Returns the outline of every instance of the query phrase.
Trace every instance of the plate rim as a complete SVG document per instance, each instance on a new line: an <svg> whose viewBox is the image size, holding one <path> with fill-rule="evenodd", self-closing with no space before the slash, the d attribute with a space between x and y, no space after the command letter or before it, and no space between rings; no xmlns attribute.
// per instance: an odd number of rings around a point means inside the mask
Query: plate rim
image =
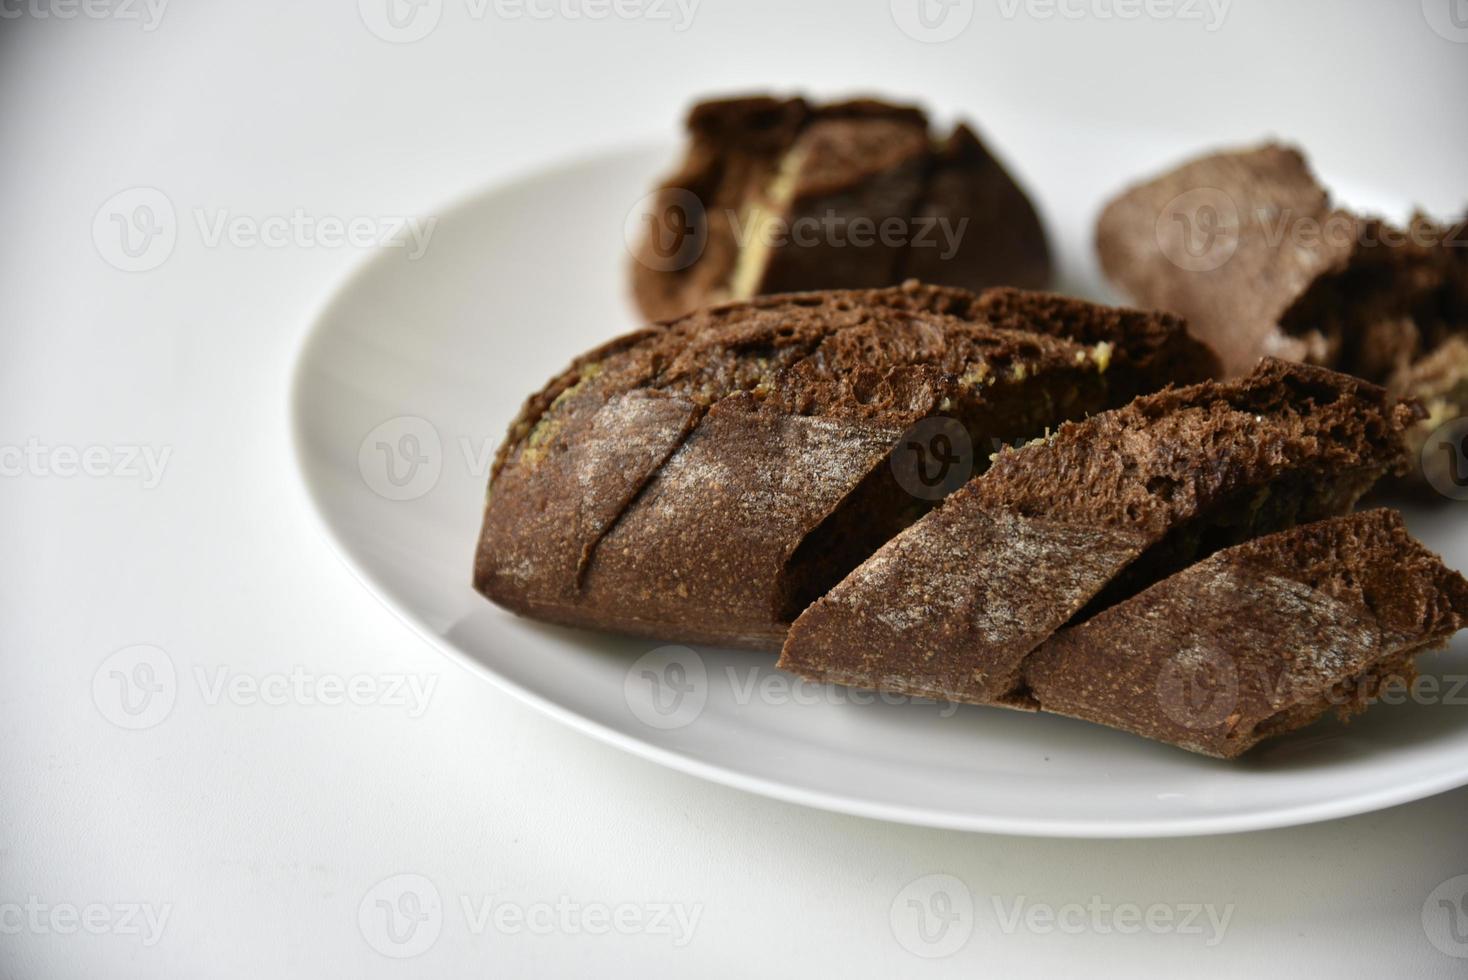
<svg viewBox="0 0 1468 980"><path fill-rule="evenodd" d="M310 462L305 411L310 358L328 316L377 265L389 261L393 252L380 246L368 250L344 272L329 280L303 319L289 362L285 420L292 483L318 533L359 584L422 640L462 668L568 728L630 754L684 774L749 793L828 812L905 825L962 832L1060 839L1156 839L1232 834L1305 825L1378 811L1433 796L1468 784L1468 759L1461 767L1401 785L1319 802L1238 814L1104 820L1066 817L1005 816L876 802L744 772L665 748L587 717L529 689L453 645L390 591L355 555L329 519L327 506L307 476ZM443 216L465 209L484 199L519 192L614 157L650 152L655 144L645 141L605 144L545 166L522 168L510 175L446 197L441 205L417 213Z"/></svg>

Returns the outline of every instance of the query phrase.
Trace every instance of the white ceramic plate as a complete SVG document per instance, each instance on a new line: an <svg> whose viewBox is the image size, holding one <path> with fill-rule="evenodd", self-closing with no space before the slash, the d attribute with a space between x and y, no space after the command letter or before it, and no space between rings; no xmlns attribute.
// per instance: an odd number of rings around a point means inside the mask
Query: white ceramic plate
<svg viewBox="0 0 1468 980"><path fill-rule="evenodd" d="M1445 681L1434 702L1378 706L1349 727L1327 723L1270 745L1235 764L1215 761L1071 720L981 708L863 699L854 692L799 683L773 669L770 657L718 650L658 650L656 644L550 627L515 618L478 597L469 586L471 560L491 455L521 401L579 352L636 325L625 294L624 221L672 153L668 148L619 153L552 170L441 210L426 253L413 259L404 248L383 250L349 279L319 315L300 353L294 390L295 447L306 490L345 563L393 610L446 652L566 724L657 762L754 792L853 814L925 825L1032 835L1155 836L1226 832L1307 822L1381 808L1468 783L1468 688L1450 690L1468 671L1468 643L1424 660L1425 671ZM1110 191L1178 154L1135 146L1082 176L1042 165L1027 171L1049 214L1068 288L1097 292L1086 243L1095 206ZM1408 513L1414 529L1456 567L1468 567L1468 544L1456 505ZM657 706L651 702L656 678L668 683Z"/></svg>

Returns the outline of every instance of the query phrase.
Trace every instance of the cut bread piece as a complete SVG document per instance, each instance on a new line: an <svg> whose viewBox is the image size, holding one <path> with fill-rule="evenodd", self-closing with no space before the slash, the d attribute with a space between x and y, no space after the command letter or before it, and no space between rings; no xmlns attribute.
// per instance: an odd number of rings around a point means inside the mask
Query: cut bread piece
<svg viewBox="0 0 1468 980"><path fill-rule="evenodd" d="M941 141L930 135L928 117L919 109L867 99L819 105L797 98L746 97L705 102L693 107L688 120L689 144L680 167L656 190L631 270L633 298L648 319L666 320L712 304L789 291L885 287L912 278L973 289L997 286L1043 288L1051 278L1049 252L1037 213L1022 190L966 125Z"/></svg>
<svg viewBox="0 0 1468 980"><path fill-rule="evenodd" d="M1195 333L1218 351L1229 376L1246 373L1264 355L1319 364L1380 384L1399 397L1419 399L1430 415L1408 434L1409 451L1416 454L1437 426L1468 413L1468 218L1441 225L1418 213L1403 227L1336 208L1297 150L1268 144L1256 149L1207 155L1126 191L1105 208L1097 226L1097 246L1105 273L1138 303L1184 315ZM1429 457L1412 477L1432 480L1437 462Z"/></svg>
<svg viewBox="0 0 1468 980"><path fill-rule="evenodd" d="M527 402L496 457L474 569L474 586L497 603L525 615L562 623L678 640L777 650L804 601L822 592L936 502L907 492L892 456L903 434L922 419L944 420L977 449L957 465L986 466L991 444L1038 436L1061 421L1112 407L1178 377L1207 377L1217 362L1175 318L1094 307L1078 301L1003 293L983 298L959 290L911 285L882 290L796 294L719 307L618 339L582 357ZM1036 332L1014 329L1031 307ZM992 325L987 308L1001 310L1005 328Z"/></svg>
<svg viewBox="0 0 1468 980"><path fill-rule="evenodd" d="M1398 513L1374 510L1301 526L1223 550L1078 625L1060 631L1025 660L1026 685L1042 710L1073 716L1213 756L1233 758L1267 738L1298 729L1333 711L1344 718L1363 710L1386 684L1412 682L1415 655L1441 646L1468 622L1468 583L1408 534Z"/></svg>
<svg viewBox="0 0 1468 980"><path fill-rule="evenodd" d="M958 701L1032 707L1022 679L1024 658L1067 621L1088 615L1221 548L1300 522L1346 513L1380 477L1405 465L1403 433L1419 414L1372 384L1319 368L1267 359L1250 377L1229 383L1211 382L1140 397L1122 409L1065 425L1045 440L999 454L991 467L877 552L794 621L779 666L809 678Z"/></svg>

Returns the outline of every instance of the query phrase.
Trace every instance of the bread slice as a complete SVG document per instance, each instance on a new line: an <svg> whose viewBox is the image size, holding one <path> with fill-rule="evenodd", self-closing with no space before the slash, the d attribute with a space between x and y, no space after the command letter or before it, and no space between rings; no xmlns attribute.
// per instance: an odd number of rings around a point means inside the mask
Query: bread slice
<svg viewBox="0 0 1468 980"><path fill-rule="evenodd" d="M1398 513L1374 510L1301 526L1223 550L1082 623L1058 632L1025 660L1027 690L1043 710L1077 717L1217 757L1234 758L1265 739L1298 729L1333 711L1344 719L1364 709L1388 682L1412 682L1416 654L1442 645L1468 622L1468 582L1409 536Z"/></svg>
<svg viewBox="0 0 1468 980"><path fill-rule="evenodd" d="M794 621L779 666L809 678L957 701L1033 707L1023 685L1025 657L1072 617L1084 617L1209 554L1267 531L1346 512L1384 473L1404 467L1404 430L1418 415L1374 385L1319 368L1267 359L1250 377L1229 383L1211 382L1144 396L1121 409L1062 426L1051 438L999 455L990 469L883 547Z"/></svg>
<svg viewBox="0 0 1468 980"><path fill-rule="evenodd" d="M920 419L949 419L977 448L970 462L982 469L992 444L1036 436L1063 420L1106 409L1177 378L1205 378L1217 363L1176 318L1101 308L1077 301L1003 291L989 295L912 284L885 290L788 295L723 306L625 336L585 355L528 400L496 457L475 564L474 585L487 597L516 612L550 621L657 637L777 650L798 611L934 503L907 492L891 460L900 438ZM1027 321L1039 332L1012 329Z"/></svg>
<svg viewBox="0 0 1468 980"><path fill-rule="evenodd" d="M1454 224L1437 224L1419 213L1404 228L1335 207L1297 149L1268 144L1256 149L1207 155L1131 189L1106 206L1097 226L1097 247L1105 273L1137 303L1182 314L1198 336L1220 353L1227 375L1246 374L1261 356L1276 356L1331 367L1379 384L1398 396L1419 399L1429 414L1409 435L1409 451L1416 454L1436 426L1468 413L1468 216Z"/></svg>
<svg viewBox="0 0 1468 980"><path fill-rule="evenodd" d="M990 286L1045 287L1050 277L1049 253L1037 214L1024 193L965 125L943 140L931 138L927 118L919 109L867 99L818 106L803 100L754 96L703 102L688 117L689 144L680 167L658 188L631 270L634 300L649 320L671 319L703 306L765 294L818 289L872 288L897 284L910 277L977 290Z"/></svg>

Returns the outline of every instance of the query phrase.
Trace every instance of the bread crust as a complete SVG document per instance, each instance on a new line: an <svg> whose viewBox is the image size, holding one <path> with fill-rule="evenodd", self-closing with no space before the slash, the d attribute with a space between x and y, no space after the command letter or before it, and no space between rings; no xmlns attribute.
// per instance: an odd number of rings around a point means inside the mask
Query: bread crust
<svg viewBox="0 0 1468 980"><path fill-rule="evenodd" d="M515 612L555 622L679 640L778 650L792 615L784 572L799 547L873 475L881 476L900 435L918 420L943 414L973 426L975 445L1036 435L1063 419L1101 410L1176 377L1205 377L1217 364L1175 318L1102 308L1056 297L1000 291L985 296L913 283L892 289L779 296L723 306L620 338L581 358L527 401L496 457L474 571L475 588ZM1030 309L1037 332L1015 330Z"/></svg>

